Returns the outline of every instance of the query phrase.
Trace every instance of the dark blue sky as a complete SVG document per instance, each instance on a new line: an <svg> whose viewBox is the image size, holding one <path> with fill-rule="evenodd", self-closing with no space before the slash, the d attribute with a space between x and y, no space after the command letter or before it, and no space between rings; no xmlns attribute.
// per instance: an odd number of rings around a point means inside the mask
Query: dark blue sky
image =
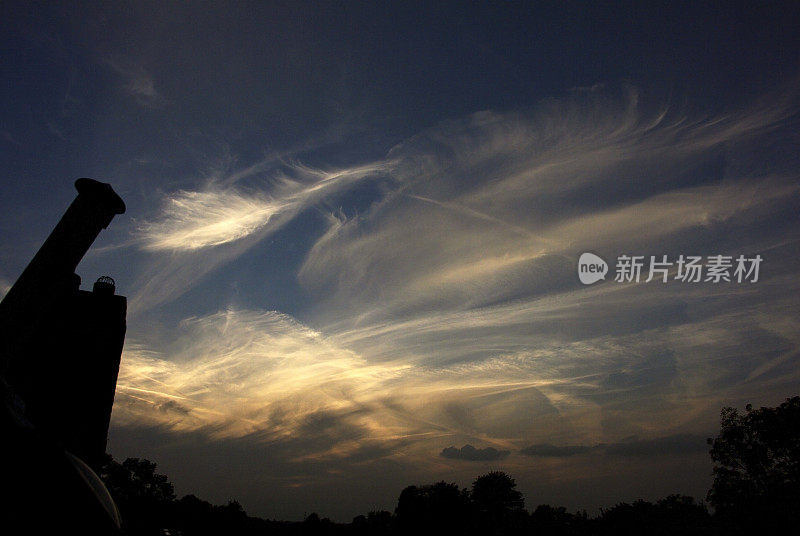
<svg viewBox="0 0 800 536"><path fill-rule="evenodd" d="M516 477L531 506L544 502L591 509L623 500L685 492L701 498L710 482L704 438L714 432L722 405L775 404L798 390L798 211L799 9L796 3L661 3L399 2L63 3L4 2L0 8L0 164L3 176L0 204L0 292L14 281L75 195L72 182L82 176L110 182L129 208L103 233L78 270L85 282L109 273L129 300L128 332L110 433L111 454L153 458L183 492L220 502L236 497L253 514L292 519L312 510L342 521L372 509L391 509L402 486L444 480L465 484L490 468L503 468ZM757 283L617 283L613 276L618 255L763 256ZM578 257L589 250L611 264L607 280L586 288L575 275Z"/></svg>

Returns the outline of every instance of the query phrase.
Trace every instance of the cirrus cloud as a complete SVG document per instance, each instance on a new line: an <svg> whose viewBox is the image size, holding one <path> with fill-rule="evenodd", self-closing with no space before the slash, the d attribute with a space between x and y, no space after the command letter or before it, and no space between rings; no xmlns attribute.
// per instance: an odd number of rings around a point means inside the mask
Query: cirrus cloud
<svg viewBox="0 0 800 536"><path fill-rule="evenodd" d="M787 158L764 159L762 149L787 150L777 143L795 109L780 99L720 117L700 118L663 107L649 113L634 90L606 97L593 90L523 113L481 113L440 125L395 147L384 160L329 172L302 165L261 163L207 181L196 188L164 194L160 210L140 226L138 240L154 261L153 270L143 275L135 308L171 299L257 244L270 248L264 238L313 207L328 211L327 225L286 268L313 305L287 314L262 309L257 301L182 320L169 340L127 347L113 416L117 425L276 447L275 463L299 464L348 459L356 463L402 460L433 475L464 469L463 460L490 462L501 458L511 471L540 471L563 463L587 464L596 453L645 465L668 454L703 457L695 438L713 425L720 405L770 392L787 392L800 384L796 268L797 173ZM761 254L764 260L758 284L616 283L611 279L586 288L575 276L577 258L590 250L612 262L615 255ZM379 176L385 179L364 205L337 196L357 182ZM554 479L583 478L558 471Z"/></svg>
<svg viewBox="0 0 800 536"><path fill-rule="evenodd" d="M286 203L282 205L272 199L258 195L248 195L235 191L177 191L165 200L165 206L158 220L142 224L139 229L145 248L153 251L164 250L190 250L216 246L237 240L250 234L267 224L272 217L290 207Z"/></svg>

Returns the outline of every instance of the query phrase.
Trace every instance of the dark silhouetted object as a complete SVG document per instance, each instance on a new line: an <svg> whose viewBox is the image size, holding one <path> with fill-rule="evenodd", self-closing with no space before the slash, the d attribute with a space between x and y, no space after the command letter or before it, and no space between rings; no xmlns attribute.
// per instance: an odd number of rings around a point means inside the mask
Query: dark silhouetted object
<svg viewBox="0 0 800 536"><path fill-rule="evenodd" d="M157 464L146 459L129 458L120 464L113 460L112 456L106 455L105 460L100 469L99 474L123 515L124 527L127 534L146 534L150 528L152 532L170 525L170 508L175 499L174 488L166 476L156 472Z"/></svg>
<svg viewBox="0 0 800 536"><path fill-rule="evenodd" d="M598 534L612 536L638 536L645 534L656 536L670 536L678 534L688 536L698 536L708 534L710 529L710 517L707 510L703 504L696 503L692 497L679 495L670 495L654 504L640 499L630 503L620 503L608 509L601 509L601 514L598 520Z"/></svg>
<svg viewBox="0 0 800 536"><path fill-rule="evenodd" d="M4 509L18 520L34 511L40 514L30 521L29 532L36 532L37 524L49 519L56 525L59 515L80 519L84 526L73 526L83 533L91 532L92 509L104 512L117 524L115 508L100 480L89 467L97 468L103 459L126 325L126 298L115 294L114 280L105 276L96 282L92 292L80 290L80 277L75 274L76 267L102 229L108 226L115 215L125 213L125 204L109 185L85 178L75 182L78 195L24 271L0 303L0 390L2 394L2 419L5 484L12 482L33 494ZM26 503L40 501L36 508ZM63 527L70 526L65 518Z"/></svg>
<svg viewBox="0 0 800 536"><path fill-rule="evenodd" d="M526 515L523 496L516 488L516 481L506 473L501 471L493 471L477 478L472 484L471 498L478 517L478 525L489 534L504 534L513 532L523 524Z"/></svg>
<svg viewBox="0 0 800 536"><path fill-rule="evenodd" d="M454 533L463 533L472 523L468 490L460 490L456 484L441 481L431 485L419 486L408 486L400 494L395 512L398 526L403 533L412 533L429 530L438 533L450 531Z"/></svg>
<svg viewBox="0 0 800 536"><path fill-rule="evenodd" d="M537 536L568 536L588 534L596 534L589 529L590 521L586 512L573 514L568 512L565 507L554 507L544 504L538 506L530 516L528 534L534 534Z"/></svg>
<svg viewBox="0 0 800 536"><path fill-rule="evenodd" d="M708 440L711 447L710 454L715 465L713 486L707 497L716 510L716 515L725 526L728 535L753 532L778 534L788 530L795 530L800 523L800 396L787 399L779 407L754 409L748 404L743 415L734 408L726 407L721 411L721 429L717 438Z"/></svg>

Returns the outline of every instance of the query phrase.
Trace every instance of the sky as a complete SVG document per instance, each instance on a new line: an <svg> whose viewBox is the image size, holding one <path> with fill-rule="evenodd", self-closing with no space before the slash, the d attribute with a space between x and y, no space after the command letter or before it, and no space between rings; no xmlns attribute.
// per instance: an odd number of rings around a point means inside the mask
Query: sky
<svg viewBox="0 0 800 536"><path fill-rule="evenodd" d="M703 498L712 481L706 438L716 435L722 406L773 405L800 393L799 241L800 187L800 8L796 2L748 4L528 2L11 2L0 3L0 295L14 282L75 196L74 179L88 177L110 183L128 207L101 235L77 269L87 289L98 276L111 275L128 302L127 330L107 447L114 458L146 457L171 479L179 496L191 493L217 504L236 498L251 515L295 521L312 512L344 523L371 510L392 510L403 487L445 480L465 487L486 471L503 470L515 478L529 509L544 503L595 512L601 506L680 493ZM585 285L579 276L581 254L593 253L608 265L602 279ZM625 267L625 258L642 263L639 281ZM692 256L702 271L696 281L684 267Z"/></svg>

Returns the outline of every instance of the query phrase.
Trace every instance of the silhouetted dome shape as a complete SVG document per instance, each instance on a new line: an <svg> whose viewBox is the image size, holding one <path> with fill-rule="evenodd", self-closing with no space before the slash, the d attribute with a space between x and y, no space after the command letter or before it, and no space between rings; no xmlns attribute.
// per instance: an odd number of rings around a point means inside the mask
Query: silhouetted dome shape
<svg viewBox="0 0 800 536"><path fill-rule="evenodd" d="M93 292L96 294L109 295L113 295L115 292L115 283L114 279L108 276L100 276L93 286Z"/></svg>

